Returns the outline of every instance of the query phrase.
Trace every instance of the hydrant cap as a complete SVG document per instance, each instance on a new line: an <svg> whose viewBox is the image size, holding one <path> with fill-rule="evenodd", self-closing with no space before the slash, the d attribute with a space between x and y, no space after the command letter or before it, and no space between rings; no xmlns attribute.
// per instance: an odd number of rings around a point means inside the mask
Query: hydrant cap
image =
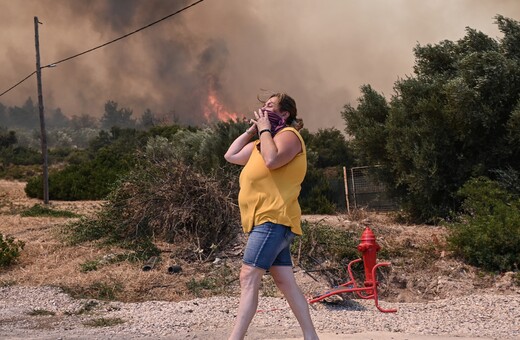
<svg viewBox="0 0 520 340"><path fill-rule="evenodd" d="M369 243L375 242L375 236L369 227L366 227L366 228L362 234L361 239L362 242L371 242Z"/></svg>
<svg viewBox="0 0 520 340"><path fill-rule="evenodd" d="M365 252L369 250L373 250L377 251L380 250L380 247L376 242L375 236L369 227L366 227L361 237L361 243L358 245L357 249L362 252Z"/></svg>

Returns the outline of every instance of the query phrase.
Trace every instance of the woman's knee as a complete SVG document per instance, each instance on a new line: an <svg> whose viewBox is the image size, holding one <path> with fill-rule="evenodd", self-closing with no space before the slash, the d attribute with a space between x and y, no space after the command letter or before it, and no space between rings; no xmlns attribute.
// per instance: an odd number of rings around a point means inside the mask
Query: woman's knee
<svg viewBox="0 0 520 340"><path fill-rule="evenodd" d="M244 289L249 289L259 287L262 276L265 270L247 265L243 265L240 272L240 286Z"/></svg>
<svg viewBox="0 0 520 340"><path fill-rule="evenodd" d="M287 266L280 266L278 267L272 267L271 274L275 283L280 290L289 289L293 289L296 284L295 278L291 267Z"/></svg>

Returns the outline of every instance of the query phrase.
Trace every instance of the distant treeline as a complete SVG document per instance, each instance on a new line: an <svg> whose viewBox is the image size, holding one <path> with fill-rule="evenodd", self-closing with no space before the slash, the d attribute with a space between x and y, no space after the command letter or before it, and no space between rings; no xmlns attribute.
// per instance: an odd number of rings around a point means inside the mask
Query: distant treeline
<svg viewBox="0 0 520 340"><path fill-rule="evenodd" d="M105 105L103 113L99 119L85 113L71 116L64 114L60 108L45 110L45 124L48 129L65 129L65 128L77 130L82 129L103 129L108 130L114 126L125 128L148 128L156 125L175 121L173 113L159 115L153 113L150 109L146 109L139 118L135 118L131 109L122 107L120 109L118 103L108 100ZM27 130L40 129L39 111L37 103L34 103L30 96L21 107L17 106L7 107L0 102L0 126L7 127L14 129L25 129Z"/></svg>

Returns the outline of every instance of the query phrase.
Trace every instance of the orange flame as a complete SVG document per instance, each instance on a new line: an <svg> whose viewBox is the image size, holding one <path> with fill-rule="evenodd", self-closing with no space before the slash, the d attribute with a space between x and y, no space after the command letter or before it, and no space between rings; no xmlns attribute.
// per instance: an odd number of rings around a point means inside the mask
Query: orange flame
<svg viewBox="0 0 520 340"><path fill-rule="evenodd" d="M216 93L213 89L210 89L208 94L207 101L204 107L204 116L208 122L212 120L212 117L216 117L218 120L225 121L232 120L237 121L238 117L237 113L227 111L222 103L220 102Z"/></svg>

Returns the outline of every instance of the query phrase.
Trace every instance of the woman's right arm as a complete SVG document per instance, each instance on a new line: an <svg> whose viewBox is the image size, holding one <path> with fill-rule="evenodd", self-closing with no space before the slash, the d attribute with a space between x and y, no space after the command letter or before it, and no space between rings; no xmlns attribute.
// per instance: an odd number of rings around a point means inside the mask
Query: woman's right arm
<svg viewBox="0 0 520 340"><path fill-rule="evenodd" d="M254 142L250 142L251 138L255 135L256 131L256 126L252 126L248 130L234 140L234 141L230 146L224 156L224 157L228 162L239 165L245 165L249 159L251 154L254 147Z"/></svg>

